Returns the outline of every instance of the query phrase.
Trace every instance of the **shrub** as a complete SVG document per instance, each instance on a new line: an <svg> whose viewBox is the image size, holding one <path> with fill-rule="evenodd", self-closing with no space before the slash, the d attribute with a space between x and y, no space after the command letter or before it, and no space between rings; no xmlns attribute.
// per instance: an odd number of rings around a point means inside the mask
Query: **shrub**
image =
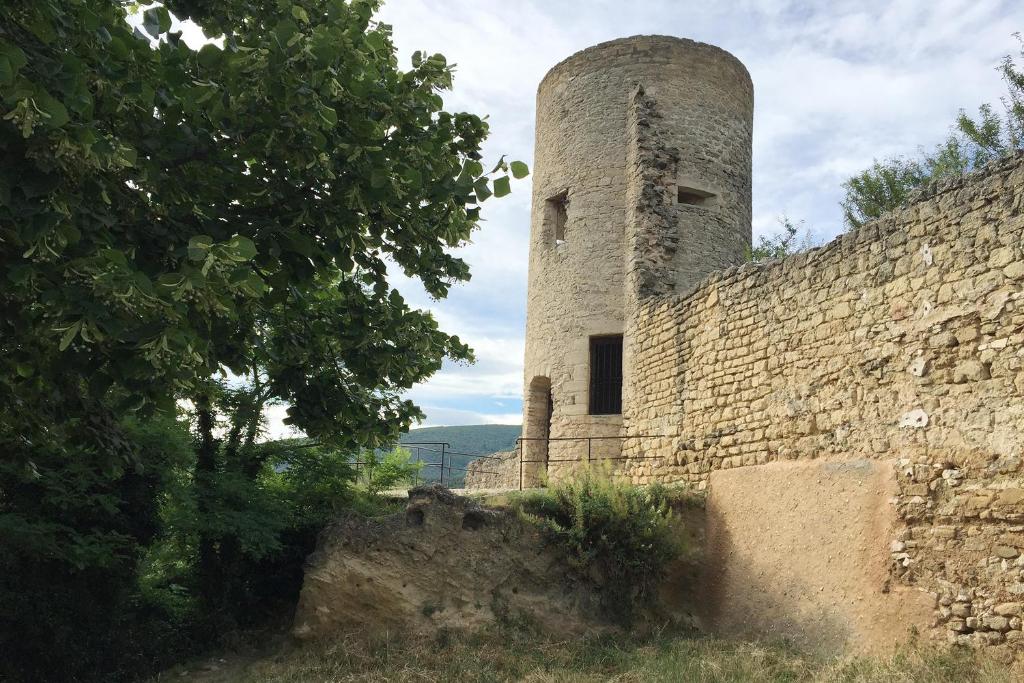
<svg viewBox="0 0 1024 683"><path fill-rule="evenodd" d="M804 221L796 222L786 216L781 216L778 220L780 229L770 236L763 235L759 236L757 245L749 247L747 253L747 260L759 262L782 258L817 247L817 241L809 229L804 227Z"/></svg>
<svg viewBox="0 0 1024 683"><path fill-rule="evenodd" d="M365 487L366 491L372 495L377 495L389 489L411 483L415 474L422 468L422 462L411 462L411 453L406 449L396 448L381 455L372 451L366 452L363 457L364 464L360 473L359 480Z"/></svg>
<svg viewBox="0 0 1024 683"><path fill-rule="evenodd" d="M560 483L545 492L529 494L520 499L519 506L526 519L538 524L549 539L566 550L571 567L580 579L599 588L601 609L613 620L627 625L633 621L638 608L649 604L670 562L679 555L681 548L676 536L668 491L659 485L641 488L614 479L607 473L585 468L575 478Z"/></svg>

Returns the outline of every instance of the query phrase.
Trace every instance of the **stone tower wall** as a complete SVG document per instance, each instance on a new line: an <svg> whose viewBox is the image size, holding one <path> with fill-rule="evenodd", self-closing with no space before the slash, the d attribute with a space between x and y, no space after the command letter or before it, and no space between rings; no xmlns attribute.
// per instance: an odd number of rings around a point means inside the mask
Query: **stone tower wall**
<svg viewBox="0 0 1024 683"><path fill-rule="evenodd" d="M636 218L636 146L638 142L635 112L637 86L656 104L662 145L671 157L671 175L662 191L672 202L665 208L668 290L690 286L709 272L741 262L750 240L750 168L753 95L748 73L735 58L718 48L677 38L640 36L605 43L580 52L551 69L538 89L529 274L524 394L524 437L542 436L548 423L547 396L552 396L551 433L553 437L620 435L622 416L589 416L589 339L594 336L627 332L627 278L636 245L627 223ZM549 448L526 442L526 460L586 458L586 443L553 441ZM590 455L595 458L619 453L618 439L593 442ZM565 196L564 243L556 243L557 203L553 199ZM681 186L685 199L697 190L702 205L676 205ZM528 475L537 476L542 467L527 464ZM549 473L557 476L559 467L553 463Z"/></svg>
<svg viewBox="0 0 1024 683"><path fill-rule="evenodd" d="M664 438L628 442L627 455L659 458L627 461L621 471L637 482L688 480L715 493L725 469L754 468L765 483L779 461L822 459L833 462L870 461L889 469L896 493L881 504L894 506L896 523L889 537L865 539L890 553L892 585L919 589L933 598L932 633L954 641L1024 650L1024 416L1024 156L1016 156L969 177L932 190L914 204L839 237L824 247L767 264L750 264L716 273L688 292L646 298L636 319L634 364L637 392L625 420L630 433L664 434ZM763 564L758 547L744 547L728 559L735 566ZM812 501L823 495L822 476L784 486L801 486L801 495ZM726 525L751 501L724 499L719 515ZM783 495L766 485L761 503L769 504Z"/></svg>

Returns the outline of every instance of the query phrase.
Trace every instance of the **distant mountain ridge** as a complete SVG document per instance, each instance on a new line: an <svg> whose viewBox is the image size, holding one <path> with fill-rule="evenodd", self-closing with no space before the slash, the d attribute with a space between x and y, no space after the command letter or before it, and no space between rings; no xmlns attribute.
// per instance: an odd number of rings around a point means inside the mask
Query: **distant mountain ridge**
<svg viewBox="0 0 1024 683"><path fill-rule="evenodd" d="M449 426L429 427L413 429L401 437L401 443L420 442L445 442L450 445L450 450L465 454L480 455L487 455L497 452L514 449L516 439L521 436L521 425L488 424L484 425Z"/></svg>
<svg viewBox="0 0 1024 683"><path fill-rule="evenodd" d="M521 434L521 425L483 425L444 426L413 429L401 437L400 444L408 444L419 442L445 442L445 484L454 487L461 486L464 476L464 468L478 456L492 454L497 452L514 450L516 440ZM438 445L423 445L419 447L408 446L414 460L432 464L421 470L420 480L437 481L442 448Z"/></svg>

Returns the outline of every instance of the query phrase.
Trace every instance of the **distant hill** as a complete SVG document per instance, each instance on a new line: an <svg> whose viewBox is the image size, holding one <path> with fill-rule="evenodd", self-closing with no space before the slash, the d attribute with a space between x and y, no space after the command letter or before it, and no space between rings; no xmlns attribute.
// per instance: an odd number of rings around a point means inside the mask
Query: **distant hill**
<svg viewBox="0 0 1024 683"><path fill-rule="evenodd" d="M464 473L458 468L464 468L479 455L488 455L496 452L514 450L516 440L521 434L521 425L478 425L414 428L401 437L401 443L406 444L416 442L446 442L446 467L453 468L445 474L445 483L458 487L464 479ZM436 465L440 463L440 446L429 445L411 449L413 458ZM436 480L439 468L435 466L423 468L422 477L427 480Z"/></svg>
<svg viewBox="0 0 1024 683"><path fill-rule="evenodd" d="M447 442L453 451L478 455L485 455L514 448L516 439L521 436L521 425L478 425L431 427L413 429L401 438L401 442Z"/></svg>

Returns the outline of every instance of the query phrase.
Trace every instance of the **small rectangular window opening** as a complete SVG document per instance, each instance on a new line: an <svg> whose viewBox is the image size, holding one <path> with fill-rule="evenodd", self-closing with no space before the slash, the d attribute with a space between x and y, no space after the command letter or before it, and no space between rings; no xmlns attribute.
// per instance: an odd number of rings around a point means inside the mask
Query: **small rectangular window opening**
<svg viewBox="0 0 1024 683"><path fill-rule="evenodd" d="M545 221L551 228L556 246L563 244L565 241L565 232L567 220L568 196L568 191L566 190L546 200L545 207Z"/></svg>
<svg viewBox="0 0 1024 683"><path fill-rule="evenodd" d="M591 337L590 342L590 415L610 415L622 413L622 362L623 340L622 335Z"/></svg>
<svg viewBox="0 0 1024 683"><path fill-rule="evenodd" d="M716 195L710 192L696 188L683 186L679 186L677 198L678 203L701 207L711 206L715 203Z"/></svg>

